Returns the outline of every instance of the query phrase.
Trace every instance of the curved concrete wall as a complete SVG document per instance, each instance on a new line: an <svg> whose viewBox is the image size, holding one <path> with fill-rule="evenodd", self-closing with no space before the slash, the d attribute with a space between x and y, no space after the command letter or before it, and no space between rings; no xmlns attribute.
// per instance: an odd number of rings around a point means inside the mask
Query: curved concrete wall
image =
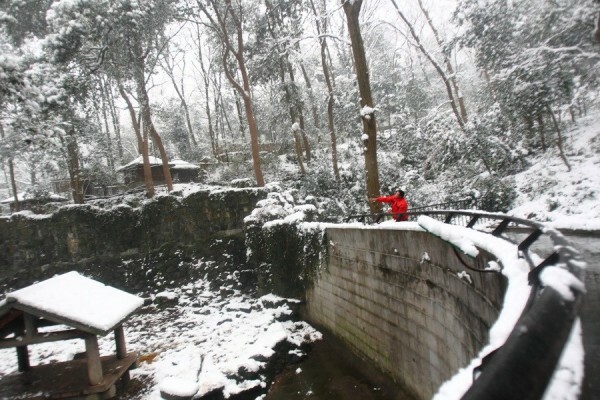
<svg viewBox="0 0 600 400"><path fill-rule="evenodd" d="M487 335L500 310L505 287L504 278L497 273L480 273L468 270L448 243L428 233L411 231L345 228L327 228L328 246L328 264L314 278L306 293L306 311L308 320L325 328L341 339L358 355L373 362L386 374L420 399L430 399L441 384L469 362L487 342ZM461 259L469 265L484 269L493 257L480 251L479 257L471 259L461 253ZM466 270L473 283L457 275Z"/></svg>

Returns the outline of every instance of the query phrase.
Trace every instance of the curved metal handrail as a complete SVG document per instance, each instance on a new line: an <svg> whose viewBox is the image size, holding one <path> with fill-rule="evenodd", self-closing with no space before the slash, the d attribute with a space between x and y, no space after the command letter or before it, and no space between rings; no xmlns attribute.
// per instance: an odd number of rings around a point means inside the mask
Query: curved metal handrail
<svg viewBox="0 0 600 400"><path fill-rule="evenodd" d="M572 247L561 233L538 222L502 214L468 210L432 210L430 211L409 211L403 214L366 214L349 216L345 221L356 220L377 223L384 217L396 219L400 215L407 215L409 219L421 215L433 216L449 224L461 217L467 228L476 229L477 223L486 220L493 221L493 230L486 232L498 237L512 224L531 228L532 232L518 244L518 256L525 259L530 266L529 282L532 287L530 298L513 330L504 344L484 358L481 364L475 371L474 382L462 398L466 400L499 399L538 399L542 398L557 365L579 311L583 297L583 291L572 288L572 297L568 299L551 286L544 286L539 276L546 266L562 266L583 283L583 262L578 251ZM553 244L553 253L540 263L534 263L528 248L543 235L549 236Z"/></svg>

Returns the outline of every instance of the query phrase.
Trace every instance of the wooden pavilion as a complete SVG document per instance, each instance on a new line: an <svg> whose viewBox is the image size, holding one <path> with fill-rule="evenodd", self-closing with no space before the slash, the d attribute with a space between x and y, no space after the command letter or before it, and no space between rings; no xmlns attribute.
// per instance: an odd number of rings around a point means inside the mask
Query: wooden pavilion
<svg viewBox="0 0 600 400"><path fill-rule="evenodd" d="M129 379L129 369L136 367L137 353L127 353L123 325L124 321L144 304L141 298L85 277L75 272L69 272L10 293L0 304L0 349L15 347L19 371L0 378L0 398L39 399L58 399L67 398L93 400L107 399L116 396L116 382ZM37 366L31 366L28 346L44 343L72 339L83 339L85 343L85 358ZM115 333L116 355L100 356L97 336L105 336L111 332Z"/></svg>
<svg viewBox="0 0 600 400"><path fill-rule="evenodd" d="M199 182L201 179L201 167L179 159L174 159L169 162L169 169L174 183L180 183ZM116 171L122 173L125 185L130 188L140 186L144 184L144 180L143 159L140 155L139 157L127 164L116 169ZM162 160L151 155L149 158L152 179L155 184L165 184L165 179L163 172Z"/></svg>

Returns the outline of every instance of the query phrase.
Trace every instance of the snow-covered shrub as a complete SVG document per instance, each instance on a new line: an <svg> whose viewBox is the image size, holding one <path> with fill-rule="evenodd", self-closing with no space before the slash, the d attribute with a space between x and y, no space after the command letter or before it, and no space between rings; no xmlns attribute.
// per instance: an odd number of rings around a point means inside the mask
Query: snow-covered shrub
<svg viewBox="0 0 600 400"><path fill-rule="evenodd" d="M513 174L522 170L527 166L524 157L527 153L527 150L521 147L520 142L515 136L520 136L520 133L511 131L511 126L509 122L502 114L498 104L494 104L487 112L476 115L471 118L465 129L465 133L466 145L465 149L467 158L476 163L481 162L488 172L492 172L502 176Z"/></svg>
<svg viewBox="0 0 600 400"><path fill-rule="evenodd" d="M288 297L300 297L304 294L305 282L321 258L321 244L323 233L320 224L309 222L315 220L317 216L316 198L311 196L304 199L299 199L297 190L282 190L278 186L279 191L269 193L266 199L259 201L256 207L249 216L244 219L248 266L258 272L258 287L259 293L273 293Z"/></svg>
<svg viewBox="0 0 600 400"><path fill-rule="evenodd" d="M511 207L517 195L515 188L515 182L511 179L501 179L495 176L486 176L476 181L470 189L471 193L478 195L477 201L481 209L492 212L507 212Z"/></svg>

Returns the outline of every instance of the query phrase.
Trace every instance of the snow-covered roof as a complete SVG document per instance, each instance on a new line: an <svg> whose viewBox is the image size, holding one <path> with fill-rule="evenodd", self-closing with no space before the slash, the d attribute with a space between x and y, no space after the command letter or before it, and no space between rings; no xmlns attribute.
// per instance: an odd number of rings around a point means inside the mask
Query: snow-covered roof
<svg viewBox="0 0 600 400"><path fill-rule="evenodd" d="M169 166L173 169L200 169L200 167L180 159L174 159L169 162ZM118 168L116 171L122 171L138 165L143 165L143 159L141 155L135 159L127 164ZM160 158L149 156L149 163L151 166L156 165L162 165L162 161Z"/></svg>
<svg viewBox="0 0 600 400"><path fill-rule="evenodd" d="M17 194L18 201L33 200L37 199L47 201L68 201L68 199L64 197L54 193L47 193L49 194L39 198L34 197L34 195L28 192L22 192ZM0 203L5 204L12 203L15 201L14 196L3 200Z"/></svg>
<svg viewBox="0 0 600 400"><path fill-rule="evenodd" d="M122 171L129 168L134 166L143 164L143 158L142 156L138 156L138 157L127 164L120 167L115 170L118 171ZM162 164L162 160L158 158L153 156L149 156L149 164L152 165L160 165Z"/></svg>
<svg viewBox="0 0 600 400"><path fill-rule="evenodd" d="M189 169L193 170L196 169L200 169L200 167L191 163L185 161L180 159L174 159L169 163L172 169Z"/></svg>
<svg viewBox="0 0 600 400"><path fill-rule="evenodd" d="M43 317L57 323L71 326L89 333L104 336L115 328L143 305L143 299L139 297L101 283L72 271L7 294L5 301L0 304L0 317L11 309L17 309L34 315Z"/></svg>

